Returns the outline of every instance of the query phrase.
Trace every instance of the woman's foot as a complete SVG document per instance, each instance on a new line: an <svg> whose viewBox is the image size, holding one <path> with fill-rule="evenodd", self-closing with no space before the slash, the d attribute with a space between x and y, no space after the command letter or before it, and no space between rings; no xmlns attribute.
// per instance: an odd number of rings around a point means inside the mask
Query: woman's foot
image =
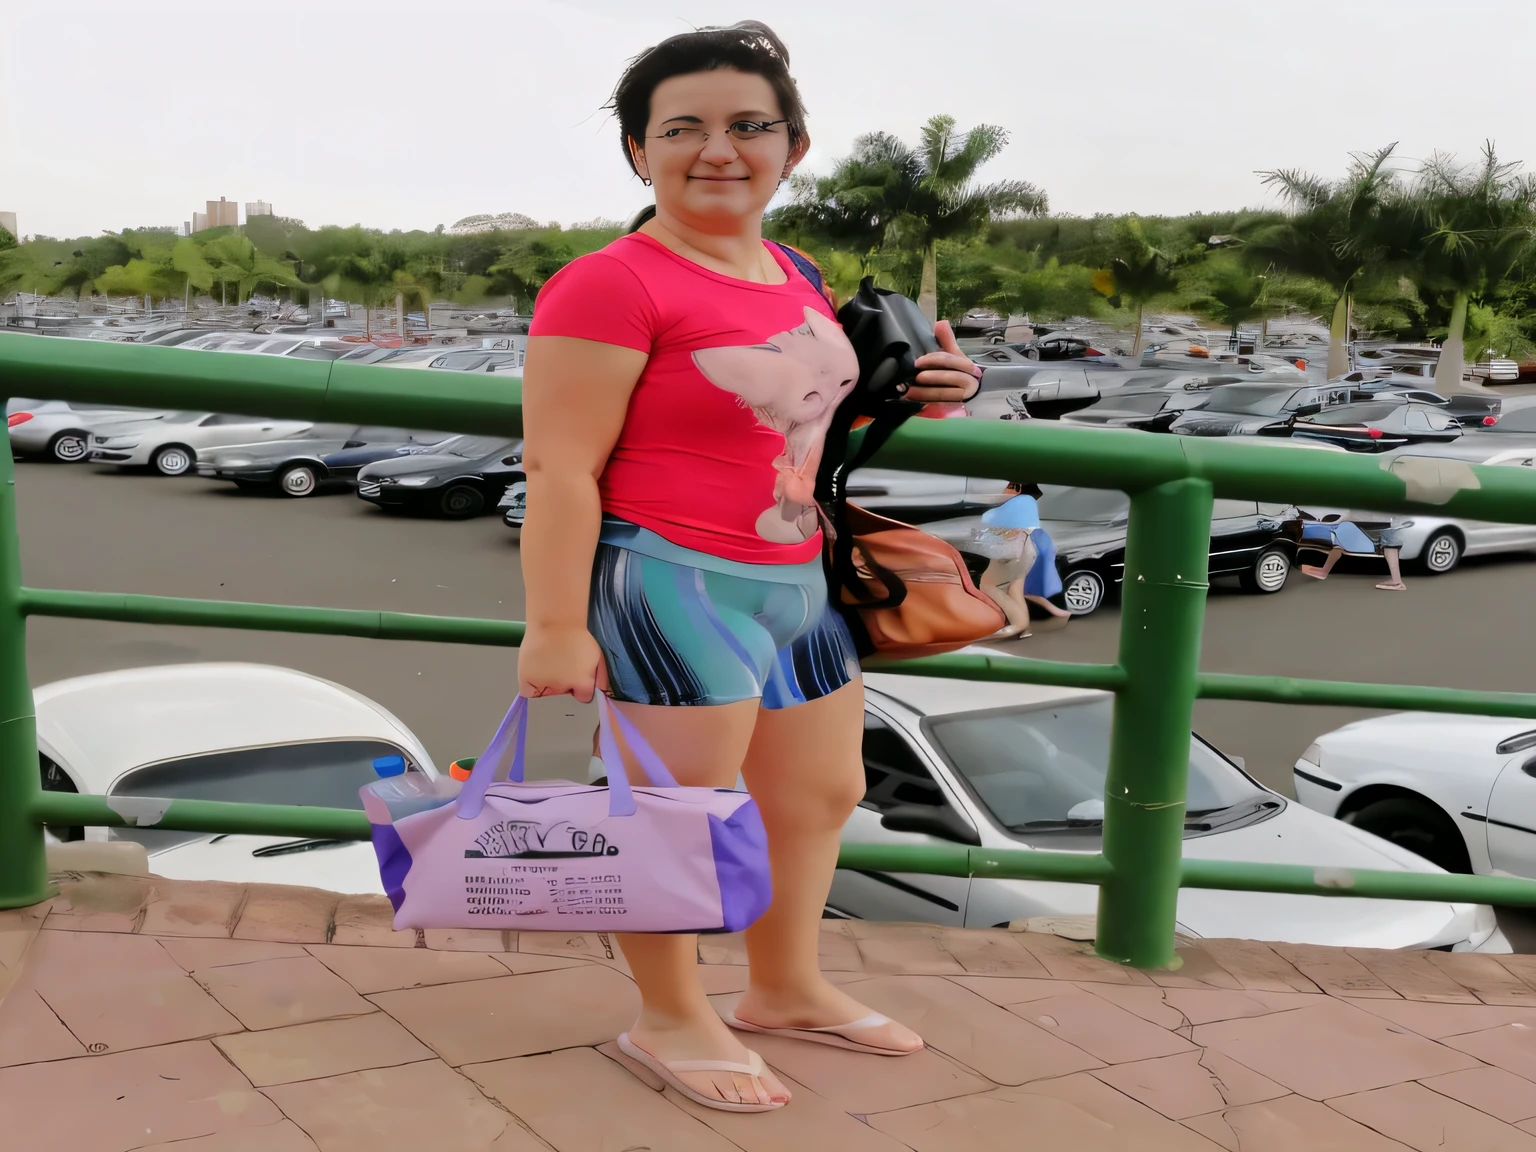
<svg viewBox="0 0 1536 1152"><path fill-rule="evenodd" d="M1401 591L1406 590L1406 585L1400 581L1389 581L1391 580L1375 584L1376 588L1382 590Z"/></svg>
<svg viewBox="0 0 1536 1152"><path fill-rule="evenodd" d="M989 636L987 640L998 641L1005 640L1014 638L1019 635L1019 630L1016 626L1008 625Z"/></svg>
<svg viewBox="0 0 1536 1152"><path fill-rule="evenodd" d="M1326 578L1328 574L1325 570L1318 566L1310 565L1300 565L1299 570L1304 574L1315 579L1322 580Z"/></svg>
<svg viewBox="0 0 1536 1152"><path fill-rule="evenodd" d="M641 1016L627 1034L628 1041L661 1065L686 1067L690 1062L719 1062L745 1066L754 1065L754 1055L714 1013L687 1022L655 1017L642 1010ZM718 1101L728 1105L761 1105L780 1106L791 1099L790 1091L765 1065L760 1073L714 1070L698 1071L670 1068L668 1074L699 1096L702 1104Z"/></svg>
<svg viewBox="0 0 1536 1152"><path fill-rule="evenodd" d="M923 1049L924 1043L920 1036L900 1023L882 1017L837 987L819 979L817 985L804 993L771 993L755 987L748 989L731 1009L735 1019L761 1029L818 1030L831 1038L853 1041L845 1045L892 1055L912 1054Z"/></svg>

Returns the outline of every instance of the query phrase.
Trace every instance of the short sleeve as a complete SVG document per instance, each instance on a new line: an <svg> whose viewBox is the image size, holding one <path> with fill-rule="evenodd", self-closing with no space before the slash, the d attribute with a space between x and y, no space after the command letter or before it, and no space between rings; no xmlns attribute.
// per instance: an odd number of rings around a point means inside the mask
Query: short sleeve
<svg viewBox="0 0 1536 1152"><path fill-rule="evenodd" d="M572 261L550 278L539 291L529 331L530 336L563 336L626 347L648 353L652 351L658 316L654 303L636 273L622 261L600 250Z"/></svg>

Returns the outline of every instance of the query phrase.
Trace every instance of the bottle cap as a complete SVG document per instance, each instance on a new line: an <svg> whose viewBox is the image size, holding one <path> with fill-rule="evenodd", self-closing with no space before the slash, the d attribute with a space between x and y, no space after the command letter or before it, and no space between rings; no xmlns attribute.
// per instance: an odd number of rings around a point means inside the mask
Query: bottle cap
<svg viewBox="0 0 1536 1152"><path fill-rule="evenodd" d="M452 779L459 781L467 781L471 776L475 758L464 758L453 762L449 767L449 774Z"/></svg>
<svg viewBox="0 0 1536 1152"><path fill-rule="evenodd" d="M400 775L405 772L405 762L402 756L396 754L383 756L373 759L372 766L376 774L381 777L388 777Z"/></svg>

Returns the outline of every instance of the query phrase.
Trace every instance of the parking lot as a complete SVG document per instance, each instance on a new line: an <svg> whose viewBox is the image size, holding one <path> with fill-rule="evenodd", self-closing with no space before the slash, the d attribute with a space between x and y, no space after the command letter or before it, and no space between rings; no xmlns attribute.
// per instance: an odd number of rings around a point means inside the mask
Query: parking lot
<svg viewBox="0 0 1536 1152"><path fill-rule="evenodd" d="M514 619L523 617L523 593L515 537L495 516L462 523L389 517L347 493L299 500L240 492L226 483L115 472L105 468L20 463L16 469L24 580L31 586ZM1293 572L1291 585L1277 596L1253 597L1219 586L1212 593L1205 629L1203 667L1208 670L1441 685L1480 690L1521 690L1536 682L1536 623L1522 605L1531 583L1531 557L1472 559L1446 578L1409 577L1404 594L1375 591L1380 572L1367 561L1319 585ZM438 763L480 751L515 692L516 653L489 647L396 643L318 636L39 619L29 625L29 665L34 684L96 671L185 661L249 660L295 667L338 682L376 699L418 733ZM1269 785L1289 794L1292 762L1317 734L1369 713L1350 709L1202 701L1195 712L1198 730ZM555 698L536 702L531 745L536 776L583 775L594 721L586 708ZM1064 626L1037 620L1034 638L1001 646L1019 654L1062 660L1112 661L1118 639L1119 613L1112 608Z"/></svg>

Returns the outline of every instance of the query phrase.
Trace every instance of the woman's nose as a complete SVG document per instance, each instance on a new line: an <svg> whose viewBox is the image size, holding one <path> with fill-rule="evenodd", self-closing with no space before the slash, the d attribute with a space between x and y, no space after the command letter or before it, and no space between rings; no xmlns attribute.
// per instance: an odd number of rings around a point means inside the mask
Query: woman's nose
<svg viewBox="0 0 1536 1152"><path fill-rule="evenodd" d="M705 161L722 167L739 158L739 153L735 148L728 132L712 132L707 139L700 157Z"/></svg>

